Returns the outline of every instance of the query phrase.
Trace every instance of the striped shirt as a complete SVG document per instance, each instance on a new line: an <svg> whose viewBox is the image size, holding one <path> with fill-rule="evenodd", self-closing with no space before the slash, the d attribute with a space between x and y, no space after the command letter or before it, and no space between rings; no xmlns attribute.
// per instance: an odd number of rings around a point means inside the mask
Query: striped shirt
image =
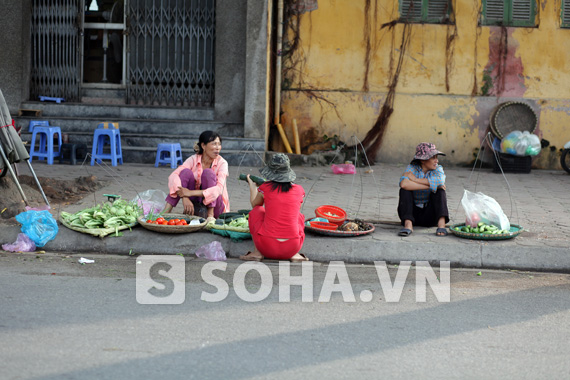
<svg viewBox="0 0 570 380"><path fill-rule="evenodd" d="M430 191L434 193L437 192L437 189L445 184L445 179L446 177L442 166L439 164L435 170L430 170L426 173L423 172L421 165L413 164L409 164L404 172L410 172L415 175L419 179L428 179L430 185L430 189L420 190L413 190L414 202L418 207L423 207L428 203ZM400 183L408 177L403 174L400 178Z"/></svg>

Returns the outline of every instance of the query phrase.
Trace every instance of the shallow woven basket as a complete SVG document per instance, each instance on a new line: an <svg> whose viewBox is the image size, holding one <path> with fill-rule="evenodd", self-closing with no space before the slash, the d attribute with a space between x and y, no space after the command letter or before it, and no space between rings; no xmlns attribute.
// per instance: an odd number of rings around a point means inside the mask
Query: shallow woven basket
<svg viewBox="0 0 570 380"><path fill-rule="evenodd" d="M520 225L516 224L510 224L510 233L498 234L470 233L455 230L455 228L465 226L465 223L459 223L453 225L449 227L450 231L457 236L463 238L479 240L504 240L513 238L521 234L524 230Z"/></svg>
<svg viewBox="0 0 570 380"><path fill-rule="evenodd" d="M233 227L225 224L223 225L219 225L214 223L210 223L204 228L215 234L226 237L230 237L231 240L237 242L241 240L251 239L251 234L249 228L245 228Z"/></svg>
<svg viewBox="0 0 570 380"><path fill-rule="evenodd" d="M534 110L528 104L521 102L506 102L497 106L491 114L490 123L490 128L494 135L501 139L503 139L510 133L516 130L523 132L528 131L530 134L534 132L538 123L538 118Z"/></svg>
<svg viewBox="0 0 570 380"><path fill-rule="evenodd" d="M207 223L205 219L201 224L192 226L188 225L184 226L168 225L162 225L152 224L146 223L146 219L143 215L137 219L141 226L149 230L162 233L177 234L194 232L199 230L203 228ZM191 216L183 214L166 214L162 215L163 218L168 219L185 219L188 223L192 220L197 219L204 219L197 216Z"/></svg>
<svg viewBox="0 0 570 380"><path fill-rule="evenodd" d="M328 230L305 225L305 230L310 231L314 233L327 236L338 237L353 237L365 235L373 233L375 230L375 226L369 223L365 223L371 228L369 230L363 231L350 231L332 230Z"/></svg>
<svg viewBox="0 0 570 380"><path fill-rule="evenodd" d="M249 228L245 228L233 227L226 225L218 225L214 223L211 223L206 226L206 229L211 230L213 229L218 230L222 230L238 232L246 233L250 233L250 232Z"/></svg>
<svg viewBox="0 0 570 380"><path fill-rule="evenodd" d="M132 227L136 226L137 222L129 225L125 225L115 228L83 228L72 226L65 220L60 217L60 222L66 227L74 231L91 235L102 238L109 235L114 234L117 232L132 228Z"/></svg>

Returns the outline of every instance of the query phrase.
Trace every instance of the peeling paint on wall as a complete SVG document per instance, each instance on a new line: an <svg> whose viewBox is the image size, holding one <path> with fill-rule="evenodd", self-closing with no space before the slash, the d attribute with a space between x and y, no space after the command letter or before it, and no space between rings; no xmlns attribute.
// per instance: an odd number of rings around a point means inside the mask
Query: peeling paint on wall
<svg viewBox="0 0 570 380"><path fill-rule="evenodd" d="M463 125L462 121L467 119L469 115L467 114L468 110L464 105L459 106L450 106L437 113L437 116L444 120L457 123L458 127L459 126Z"/></svg>
<svg viewBox="0 0 570 380"><path fill-rule="evenodd" d="M489 59L484 71L482 94L489 96L511 96L522 97L526 92L524 70L521 58L516 56L519 43L512 37L514 28L498 27L492 27L490 31L489 40Z"/></svg>

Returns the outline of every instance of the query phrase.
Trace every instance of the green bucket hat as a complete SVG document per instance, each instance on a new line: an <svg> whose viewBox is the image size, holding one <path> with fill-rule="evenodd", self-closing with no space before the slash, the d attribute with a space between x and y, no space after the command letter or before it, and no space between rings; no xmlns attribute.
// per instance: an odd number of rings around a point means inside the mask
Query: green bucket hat
<svg viewBox="0 0 570 380"><path fill-rule="evenodd" d="M278 153L273 155L268 165L260 170L261 175L268 181L281 182L292 182L296 179L296 175L294 171L290 168L290 160L284 153Z"/></svg>

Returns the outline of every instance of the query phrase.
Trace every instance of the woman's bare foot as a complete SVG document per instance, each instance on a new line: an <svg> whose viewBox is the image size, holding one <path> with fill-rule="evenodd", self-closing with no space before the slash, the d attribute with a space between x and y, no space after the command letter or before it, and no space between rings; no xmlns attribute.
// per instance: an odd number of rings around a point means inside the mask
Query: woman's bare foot
<svg viewBox="0 0 570 380"><path fill-rule="evenodd" d="M305 255L301 253L298 253L296 254L290 258L291 263L292 262L296 262L307 261L309 260Z"/></svg>
<svg viewBox="0 0 570 380"><path fill-rule="evenodd" d="M255 250L254 252L249 251L246 255L239 256L240 261L241 260L248 261L260 261L264 259L264 257L259 251Z"/></svg>
<svg viewBox="0 0 570 380"><path fill-rule="evenodd" d="M172 211L173 207L171 204L167 203L166 204L162 213L165 214L170 213Z"/></svg>

